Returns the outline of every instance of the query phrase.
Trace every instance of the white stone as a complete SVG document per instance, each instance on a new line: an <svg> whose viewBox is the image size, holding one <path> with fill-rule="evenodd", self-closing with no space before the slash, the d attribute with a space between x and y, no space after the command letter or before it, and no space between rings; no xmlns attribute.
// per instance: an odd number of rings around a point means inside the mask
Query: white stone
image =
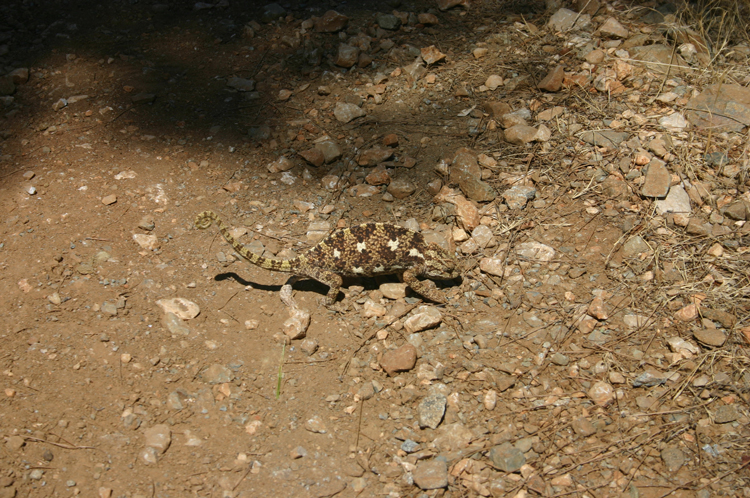
<svg viewBox="0 0 750 498"><path fill-rule="evenodd" d="M177 298L163 299L156 301L156 304L162 308L165 313L172 313L182 319L187 320L194 318L200 313L200 309L197 304L184 298L176 297Z"/></svg>

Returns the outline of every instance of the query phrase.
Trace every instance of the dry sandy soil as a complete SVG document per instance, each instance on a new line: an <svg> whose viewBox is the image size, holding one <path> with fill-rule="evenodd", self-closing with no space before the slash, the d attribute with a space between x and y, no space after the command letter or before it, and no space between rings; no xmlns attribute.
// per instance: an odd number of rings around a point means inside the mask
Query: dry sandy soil
<svg viewBox="0 0 750 498"><path fill-rule="evenodd" d="M721 238L691 236L655 212L630 181L605 183L621 162L635 164L616 147L597 149L569 135L565 126L603 127L629 109L645 115L666 112L656 104L574 88L547 94L534 88L557 60L580 64L564 47L566 37L542 28L549 17L542 4L481 2L440 12L433 2L315 2L287 6L287 18L262 23L263 5L232 1L210 8L167 2L10 2L0 7L0 58L6 71L26 67L30 71L0 115L0 269L0 385L0 497L359 496L749 496L748 365L741 327L748 327L747 230L736 224ZM195 230L195 214L211 208L242 233L241 242L273 256L309 248L308 227L318 221L335 228L375 220L416 226L453 249L465 242L455 213L433 199L438 164L464 147L487 156L482 176L499 194L519 182L534 186L536 197L523 208L509 208L502 199L476 204L493 241L460 258L503 261L500 277L474 267L459 280L436 283L449 299L436 326L410 335L403 326L421 297L386 298L378 287L396 277L347 280L341 297L344 313L319 306L327 287L312 280L295 284L295 300L312 315L305 340L284 341L282 325L290 315L278 294L287 277L254 267L237 258L215 230ZM494 100L536 112L562 105L551 139L518 146L507 143L485 105ZM389 176L417 188L402 200L377 185L373 196L359 195L372 168L357 166L358 155L395 133ZM699 344L693 336L702 319L679 321L673 315L694 303L697 293L726 341L719 347ZM370 35L372 64L345 71L333 63L340 42L360 32ZM410 342L419 353L416 367L389 377L379 365L384 354ZM298 155L325 134L338 143L343 157L315 168ZM168 325L156 300L185 297L201 308L197 318ZM708 141L737 158L743 145L732 136L697 134L681 141L686 159ZM394 32L375 28L378 14L434 12L439 25L409 23ZM332 8L350 17L347 34L319 33L301 23ZM448 56L414 80L405 68L430 44ZM545 243L556 252L544 263L516 254L518 243ZM332 114L336 102L360 104L367 115L344 125ZM420 423L430 396L448 404L435 429ZM716 195L747 193L747 174L729 182L717 175ZM478 91L492 73L507 80L526 75L531 83ZM622 254L623 243L638 234L647 245L641 254ZM283 155L295 164L288 173L270 173L266 166ZM708 249L726 240L726 259L706 263ZM232 76L256 81L254 91L239 91L227 84ZM722 286L715 274L730 275L737 293L711 293ZM134 234L155 235L151 250L136 243ZM349 182L330 188L320 180L334 174ZM609 14L635 23L621 5ZM477 47L490 47L485 58L473 57ZM681 337L689 349L669 345ZM525 20L543 29L529 33Z"/></svg>

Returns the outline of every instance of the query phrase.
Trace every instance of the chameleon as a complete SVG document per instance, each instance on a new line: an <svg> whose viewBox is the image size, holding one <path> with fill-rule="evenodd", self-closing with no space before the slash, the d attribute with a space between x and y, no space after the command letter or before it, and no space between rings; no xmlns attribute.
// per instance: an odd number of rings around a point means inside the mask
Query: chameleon
<svg viewBox="0 0 750 498"><path fill-rule="evenodd" d="M453 256L439 246L427 242L421 233L389 223L367 223L336 230L312 247L292 259L285 260L265 257L251 252L233 237L228 226L212 211L208 210L197 215L195 222L196 228L205 229L215 222L223 237L239 255L250 263L267 270L290 273L297 277L309 277L329 286L329 290L324 300L326 307L334 304L342 285L342 277L369 276L392 274L399 274L412 290L429 300L439 303L447 303L446 299L440 291L428 288L418 277L449 280L459 277L459 264Z"/></svg>

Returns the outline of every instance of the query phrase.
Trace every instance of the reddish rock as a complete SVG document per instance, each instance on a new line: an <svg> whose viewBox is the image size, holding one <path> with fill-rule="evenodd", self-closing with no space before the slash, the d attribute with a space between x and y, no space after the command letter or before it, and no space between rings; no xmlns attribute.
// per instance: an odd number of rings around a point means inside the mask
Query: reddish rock
<svg viewBox="0 0 750 498"><path fill-rule="evenodd" d="M417 358L417 349L411 344L407 343L397 349L388 351L383 355L380 361L380 365L390 377L391 376L398 372L411 370L415 366Z"/></svg>
<svg viewBox="0 0 750 498"><path fill-rule="evenodd" d="M421 49L421 55L423 60L428 64L433 64L442 60L447 56L441 52L433 45L433 46L426 47Z"/></svg>
<svg viewBox="0 0 750 498"><path fill-rule="evenodd" d="M305 151L299 153L306 161L314 166L318 167L324 164L325 160L325 157L322 151L316 148L312 148Z"/></svg>
<svg viewBox="0 0 750 498"><path fill-rule="evenodd" d="M418 16L418 22L425 25L432 25L439 24L438 18L434 14L426 13L419 13Z"/></svg>
<svg viewBox="0 0 750 498"><path fill-rule="evenodd" d="M564 72L563 67L558 65L553 70L548 73L545 77L538 85L539 89L551 92L556 92L561 89L563 84L563 80L565 76Z"/></svg>
<svg viewBox="0 0 750 498"><path fill-rule="evenodd" d="M516 125L509 128L505 131L505 140L512 144L521 145L532 141L536 138L537 130L531 126L523 125Z"/></svg>
<svg viewBox="0 0 750 498"><path fill-rule="evenodd" d="M373 185L386 185L390 183L391 179L388 173L385 168L381 167L376 167L366 176L365 180L368 184Z"/></svg>
<svg viewBox="0 0 750 498"><path fill-rule="evenodd" d="M374 166L390 159L393 155L393 150L379 147L375 147L361 153L357 161L360 166Z"/></svg>
<svg viewBox="0 0 750 498"><path fill-rule="evenodd" d="M499 118L504 115L512 112L512 109L510 105L504 102L492 101L494 102L489 102L484 105L486 111L494 118Z"/></svg>
<svg viewBox="0 0 750 498"><path fill-rule="evenodd" d="M337 32L345 28L347 25L349 18L332 10L327 12L315 22L315 31L318 32L330 33Z"/></svg>
<svg viewBox="0 0 750 498"><path fill-rule="evenodd" d="M391 182L387 190L386 191L398 199L403 199L413 194L416 190L416 186L412 183L407 180L403 179L396 179Z"/></svg>
<svg viewBox="0 0 750 498"><path fill-rule="evenodd" d="M350 68L355 65L358 61L360 52L359 48L346 44L342 44L339 46L337 58L335 62L336 65L341 67Z"/></svg>
<svg viewBox="0 0 750 498"><path fill-rule="evenodd" d="M398 145L399 141L398 135L394 133L393 133L386 135L383 139L383 145L387 146L388 147L394 147Z"/></svg>

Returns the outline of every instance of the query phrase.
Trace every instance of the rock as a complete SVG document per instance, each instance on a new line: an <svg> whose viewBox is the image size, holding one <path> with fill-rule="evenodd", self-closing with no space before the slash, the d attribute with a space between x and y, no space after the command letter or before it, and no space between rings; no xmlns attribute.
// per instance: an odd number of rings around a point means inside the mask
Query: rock
<svg viewBox="0 0 750 498"><path fill-rule="evenodd" d="M117 197L115 194L111 194L102 198L101 202L105 205L109 205L113 204L117 202Z"/></svg>
<svg viewBox="0 0 750 498"><path fill-rule="evenodd" d="M155 224L152 217L148 215L145 216L140 219L138 226L138 227L144 230L150 231L154 230L155 226Z"/></svg>
<svg viewBox="0 0 750 498"><path fill-rule="evenodd" d="M387 192L397 199L403 199L413 194L416 190L416 186L411 182L405 179L395 179L388 185Z"/></svg>
<svg viewBox="0 0 750 498"><path fill-rule="evenodd" d="M335 63L336 65L341 67L350 68L357 64L360 52L360 48L345 44L340 44L338 50L337 57Z"/></svg>
<svg viewBox="0 0 750 498"><path fill-rule="evenodd" d="M377 24L382 28L388 30L396 30L400 28L401 24L401 19L394 15L390 14L378 14L376 20Z"/></svg>
<svg viewBox="0 0 750 498"><path fill-rule="evenodd" d="M29 69L24 67L25 68L18 68L11 71L8 75L16 86L19 86L28 82L29 76Z"/></svg>
<svg viewBox="0 0 750 498"><path fill-rule="evenodd" d="M537 130L531 126L521 124L512 126L505 130L504 138L509 143L516 145L521 145L534 141L537 135Z"/></svg>
<svg viewBox="0 0 750 498"><path fill-rule="evenodd" d="M537 85L539 89L544 90L550 92L557 92L562 88L563 80L565 76L563 67L560 65L558 65L543 78Z"/></svg>
<svg viewBox="0 0 750 498"><path fill-rule="evenodd" d="M158 424L144 430L145 446L155 449L159 455L163 454L167 450L171 443L171 430L166 424Z"/></svg>
<svg viewBox="0 0 750 498"><path fill-rule="evenodd" d="M195 303L182 297L175 297L177 298L163 299L156 301L156 304L162 308L165 313L172 313L182 319L187 320L194 318L200 313L200 307Z"/></svg>
<svg viewBox="0 0 750 498"><path fill-rule="evenodd" d="M515 245L516 254L521 258L533 261L542 262L548 262L554 257L555 251L552 247L536 242L526 242Z"/></svg>
<svg viewBox="0 0 750 498"><path fill-rule="evenodd" d="M327 433L327 429L322 419L319 415L315 415L310 418L306 420L304 425L306 430L310 432L321 434Z"/></svg>
<svg viewBox="0 0 750 498"><path fill-rule="evenodd" d="M434 327L440 324L442 320L442 315L438 309L432 306L420 306L413 315L408 318L404 323L404 328L407 333L414 333Z"/></svg>
<svg viewBox="0 0 750 498"><path fill-rule="evenodd" d="M435 429L439 425L444 415L447 402L447 398L443 395L438 393L433 393L424 398L419 404L417 409L419 420L419 424L421 428L430 427L428 428Z"/></svg>
<svg viewBox="0 0 750 498"><path fill-rule="evenodd" d="M438 50L434 45L428 47L422 48L420 52L421 56L425 63L429 65L434 64L441 61L445 59L446 55Z"/></svg>
<svg viewBox="0 0 750 498"><path fill-rule="evenodd" d="M488 273L493 275L503 277L503 270L505 266L504 260L501 258L482 258L480 261L480 270L485 273Z"/></svg>
<svg viewBox="0 0 750 498"><path fill-rule="evenodd" d="M629 35L629 31L624 27L613 17L609 17L602 25L599 29L598 32L606 37L615 38L626 39Z"/></svg>
<svg viewBox="0 0 750 498"><path fill-rule="evenodd" d="M485 103L485 110L489 113L491 117L496 118L500 118L503 116L512 112L512 109L510 105L504 102L493 101Z"/></svg>
<svg viewBox="0 0 750 498"><path fill-rule="evenodd" d="M557 352L552 355L550 359L551 362L557 365L564 366L568 365L570 360L567 356L561 353Z"/></svg>
<svg viewBox="0 0 750 498"><path fill-rule="evenodd" d="M658 122L664 128L669 131L678 132L683 130L687 127L689 123L681 113L676 112L667 116L661 117Z"/></svg>
<svg viewBox="0 0 750 498"><path fill-rule="evenodd" d="M307 311L297 307L293 302L292 296L292 285L284 285L280 293L289 295L287 299L291 299L292 301L286 301L286 305L290 307L289 312L290 316L282 325L282 332L291 340L296 340L304 338L307 330L310 324L310 315ZM284 296L281 301L285 301Z"/></svg>
<svg viewBox="0 0 750 498"><path fill-rule="evenodd" d="M738 200L733 202L727 206L721 211L723 215L733 220L740 221L744 221L750 219L750 202L742 200Z"/></svg>
<svg viewBox="0 0 750 498"><path fill-rule="evenodd" d="M323 153L326 163L330 163L340 159L342 155L342 151L339 145L334 141L326 137L323 139L315 142L315 148L319 150Z"/></svg>
<svg viewBox="0 0 750 498"><path fill-rule="evenodd" d="M0 96L6 96L13 95L16 90L16 86L13 81L13 78L9 75L0 77Z"/></svg>
<svg viewBox="0 0 750 498"><path fill-rule="evenodd" d="M322 166L325 162L325 157L323 153L320 149L314 147L305 151L299 152L299 155L309 163L316 167Z"/></svg>
<svg viewBox="0 0 750 498"><path fill-rule="evenodd" d="M439 19L434 14L428 13L421 13L417 15L418 23L426 25L432 25L439 24Z"/></svg>
<svg viewBox="0 0 750 498"><path fill-rule="evenodd" d="M503 192L502 196L509 209L523 209L527 203L529 201L534 199L536 195L536 190L533 186L516 185Z"/></svg>
<svg viewBox="0 0 750 498"><path fill-rule="evenodd" d="M639 62L650 71L664 76L669 69L671 76L678 76L684 74L684 67L688 67L686 61L678 54L674 54L674 59L672 48L661 44L630 47L628 50L631 56L631 61L638 63ZM687 105L690 109L690 104Z"/></svg>
<svg viewBox="0 0 750 498"><path fill-rule="evenodd" d="M691 212L690 199L688 195L682 186L679 185L671 187L665 199L656 201L655 204L657 214L678 213L685 213L689 214Z"/></svg>
<svg viewBox="0 0 750 498"><path fill-rule="evenodd" d="M630 135L626 132L619 132L606 130L604 131L586 131L580 134L579 138L585 142L597 146L606 146L617 149L620 144L628 139Z"/></svg>
<svg viewBox="0 0 750 498"><path fill-rule="evenodd" d="M162 319L162 323L167 330L172 334L177 335L184 335L186 336L190 334L190 330L185 324L183 320L178 316L171 312L166 312Z"/></svg>
<svg viewBox="0 0 750 498"><path fill-rule="evenodd" d="M404 298L406 294L407 283L385 283L380 285L379 289L385 298L395 300Z"/></svg>
<svg viewBox="0 0 750 498"><path fill-rule="evenodd" d="M722 405L717 408L714 413L714 422L718 424L722 424L729 423L735 421L739 418L739 414L735 406L736 405Z"/></svg>
<svg viewBox="0 0 750 498"><path fill-rule="evenodd" d="M394 152L392 148L375 147L361 153L356 162L361 166L375 166L393 157Z"/></svg>
<svg viewBox="0 0 750 498"><path fill-rule="evenodd" d="M286 11L283 7L276 3L271 3L264 6L263 11L261 15L261 21L265 23L269 23L280 19L281 18L286 16Z"/></svg>
<svg viewBox="0 0 750 498"><path fill-rule="evenodd" d="M384 306L369 299L364 303L362 312L365 318L378 317L384 316L387 312L387 310Z"/></svg>
<svg viewBox="0 0 750 498"><path fill-rule="evenodd" d="M415 366L417 359L417 350L412 344L407 343L394 350L389 350L384 353L380 361L380 365L389 376L393 376L396 372L407 371L411 370Z"/></svg>
<svg viewBox="0 0 750 498"><path fill-rule="evenodd" d="M597 432L596 428L587 417L578 417L572 421L571 426L576 433L577 434L583 437L589 437Z"/></svg>
<svg viewBox="0 0 750 498"><path fill-rule="evenodd" d="M497 391L491 389L487 391L483 397L483 404L485 408L490 411L494 410L496 406L497 400Z"/></svg>
<svg viewBox="0 0 750 498"><path fill-rule="evenodd" d="M691 303L677 311L674 315L676 319L680 321L687 322L694 320L698 317L698 307L695 303Z"/></svg>
<svg viewBox="0 0 750 498"><path fill-rule="evenodd" d="M503 84L503 80L501 76L493 74L489 76L485 82L485 86L491 91L495 90Z"/></svg>
<svg viewBox="0 0 750 498"><path fill-rule="evenodd" d="M602 381L598 381L590 388L587 394L597 406L608 406L614 399L614 390L612 386L606 382Z"/></svg>
<svg viewBox="0 0 750 498"><path fill-rule="evenodd" d="M11 435L6 438L6 446L8 450L13 451L19 451L25 444L25 439L21 436L15 435Z"/></svg>
<svg viewBox="0 0 750 498"><path fill-rule="evenodd" d="M437 6L440 11L444 11L454 7L460 5L468 7L468 0L437 0Z"/></svg>
<svg viewBox="0 0 750 498"><path fill-rule="evenodd" d="M156 235L150 234L149 235L143 234L134 234L133 237L134 241L142 248L146 250L156 250L160 248L160 244Z"/></svg>
<svg viewBox="0 0 750 498"><path fill-rule="evenodd" d="M687 103L686 108L691 110L686 112L687 119L695 126L702 129L711 129L715 133L726 131L740 132L744 126L750 126L750 90L742 85L721 83L706 87L698 96L693 98Z"/></svg>
<svg viewBox="0 0 750 498"><path fill-rule="evenodd" d="M676 473L684 464L686 459L684 453L679 449L673 446L668 446L661 451L661 457L667 470L671 474Z"/></svg>
<svg viewBox="0 0 750 498"><path fill-rule="evenodd" d="M287 171L294 167L294 163L290 160L284 156L280 156L277 160L267 164L266 166L267 170L271 173L275 173Z"/></svg>
<svg viewBox="0 0 750 498"><path fill-rule="evenodd" d="M506 442L500 445L494 446L489 453L489 458L492 465L496 468L504 472L510 473L518 471L525 464L526 460L523 453L509 442Z"/></svg>
<svg viewBox="0 0 750 498"><path fill-rule="evenodd" d="M315 21L314 27L316 32L327 33L334 33L346 28L349 18L332 10L325 13L325 14Z"/></svg>
<svg viewBox="0 0 750 498"><path fill-rule="evenodd" d="M548 23L548 25L556 31L569 31L573 29L580 30L585 30L590 26L591 20L591 16L587 14L580 14L565 8L559 8L551 17Z"/></svg>
<svg viewBox="0 0 750 498"><path fill-rule="evenodd" d="M250 92L254 91L255 87L255 81L248 79L236 77L232 77L227 80L227 86L236 90L244 92Z"/></svg>
<svg viewBox="0 0 750 498"><path fill-rule="evenodd" d="M231 382L233 375L230 369L220 364L214 363L207 368L200 374L203 381L209 384L221 384Z"/></svg>
<svg viewBox="0 0 750 498"><path fill-rule="evenodd" d="M629 239L623 244L622 251L623 256L627 258L633 258L643 253L651 252L651 249L647 242L640 236L636 236Z"/></svg>
<svg viewBox="0 0 750 498"><path fill-rule="evenodd" d="M338 102L334 109L334 115L339 122L343 123L347 123L355 119L366 115L365 111L356 105L342 102Z"/></svg>
<svg viewBox="0 0 750 498"><path fill-rule="evenodd" d="M414 484L423 490L428 490L448 487L448 468L446 458L438 457L430 460L422 460L418 462L412 473Z"/></svg>
<svg viewBox="0 0 750 498"><path fill-rule="evenodd" d="M725 333L719 329L706 327L708 328L698 328L693 331L694 336L697 341L708 346L719 347L723 345L726 341L727 337Z"/></svg>

